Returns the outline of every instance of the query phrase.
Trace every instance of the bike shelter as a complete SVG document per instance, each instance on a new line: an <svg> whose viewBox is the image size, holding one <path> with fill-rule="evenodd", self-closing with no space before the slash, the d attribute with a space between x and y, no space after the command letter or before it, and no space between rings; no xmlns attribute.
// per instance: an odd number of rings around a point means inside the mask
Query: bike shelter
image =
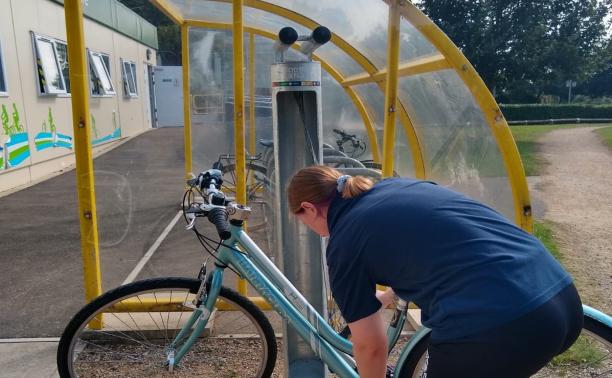
<svg viewBox="0 0 612 378"><path fill-rule="evenodd" d="M69 62L72 81L72 106L82 260L86 301L119 284L149 275L196 275L203 254L183 229L178 206L186 177L215 165L223 170L226 193L254 209L248 230L318 310L324 312L329 294L323 284L324 267L319 256L325 245L287 215L285 192L288 180L299 167L321 162L377 178L403 176L432 180L460 191L497 209L528 232L532 227L531 207L524 171L508 125L494 99L470 63L439 28L407 0L314 1L300 0L210 0L204 1L150 0L181 28L184 127L152 130L111 144L93 161L89 108L102 100L90 98L87 82L82 5L79 0L65 0L68 50L78 52ZM330 41L305 56L302 52L309 40L295 41L284 54L285 63L278 63L275 49L278 33L284 26L294 28L300 36L309 36L321 24L331 30ZM308 346L286 330L288 363L313 358ZM240 279L227 282L267 311L271 307ZM74 274L82 264L73 255Z"/></svg>

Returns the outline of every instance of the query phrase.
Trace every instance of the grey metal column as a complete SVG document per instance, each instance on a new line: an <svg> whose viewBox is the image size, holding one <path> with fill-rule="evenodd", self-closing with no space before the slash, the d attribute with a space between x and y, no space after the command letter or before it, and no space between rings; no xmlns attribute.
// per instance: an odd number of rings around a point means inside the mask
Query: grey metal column
<svg viewBox="0 0 612 378"><path fill-rule="evenodd" d="M326 313L321 259L322 241L320 237L300 223L289 211L286 188L293 174L303 167L320 163L322 159L321 86L321 70L319 62L302 61L281 63L272 65L272 92L275 165L275 213L276 237L275 254L279 259L278 263L286 276L316 309L322 314ZM283 329L284 337L284 350L286 365L286 374L290 377L324 377L326 373L325 365L317 357L306 342L285 322Z"/></svg>

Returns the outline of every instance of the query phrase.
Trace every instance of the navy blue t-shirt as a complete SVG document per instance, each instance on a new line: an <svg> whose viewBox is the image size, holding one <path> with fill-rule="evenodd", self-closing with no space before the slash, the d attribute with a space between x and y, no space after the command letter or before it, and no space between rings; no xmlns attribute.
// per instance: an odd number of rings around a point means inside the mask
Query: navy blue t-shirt
<svg viewBox="0 0 612 378"><path fill-rule="evenodd" d="M359 196L346 200L337 195L331 203L327 219L330 235L326 254L332 292L346 321L352 322L373 314L381 305L375 296L376 283L391 287L400 298L416 303L422 311L422 323L432 329L432 340L446 341L476 333L497 326L515 319L544 303L571 282L571 278L538 240L514 225L498 212L464 195L429 182L406 179L388 179L375 184L372 189Z"/></svg>

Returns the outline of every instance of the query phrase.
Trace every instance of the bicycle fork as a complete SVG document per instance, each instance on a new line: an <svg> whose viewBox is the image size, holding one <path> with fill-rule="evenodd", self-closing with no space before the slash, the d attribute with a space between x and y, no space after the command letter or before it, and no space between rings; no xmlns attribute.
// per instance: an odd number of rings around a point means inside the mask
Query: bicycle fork
<svg viewBox="0 0 612 378"><path fill-rule="evenodd" d="M166 356L166 363L170 372L178 365L184 356L191 348L198 338L202 335L209 320L213 310L222 285L223 275L223 268L215 267L211 275L210 283L204 279L196 296L195 303L185 303L184 306L193 308L194 310L178 334L165 350Z"/></svg>

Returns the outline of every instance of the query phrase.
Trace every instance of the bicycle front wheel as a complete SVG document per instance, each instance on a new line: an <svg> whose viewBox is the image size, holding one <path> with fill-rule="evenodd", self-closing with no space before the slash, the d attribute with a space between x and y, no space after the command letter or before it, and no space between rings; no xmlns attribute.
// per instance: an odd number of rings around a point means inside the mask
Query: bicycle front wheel
<svg viewBox="0 0 612 378"><path fill-rule="evenodd" d="M200 286L200 281L186 278L158 278L131 283L107 292L84 307L69 323L60 340L57 357L58 369L61 377L159 377L170 376L168 362L172 357L171 343L194 312L190 306ZM221 288L216 308L211 315L205 330L173 370L172 376L185 377L270 377L276 361L277 347L274 332L267 318L252 302L227 288Z"/></svg>

